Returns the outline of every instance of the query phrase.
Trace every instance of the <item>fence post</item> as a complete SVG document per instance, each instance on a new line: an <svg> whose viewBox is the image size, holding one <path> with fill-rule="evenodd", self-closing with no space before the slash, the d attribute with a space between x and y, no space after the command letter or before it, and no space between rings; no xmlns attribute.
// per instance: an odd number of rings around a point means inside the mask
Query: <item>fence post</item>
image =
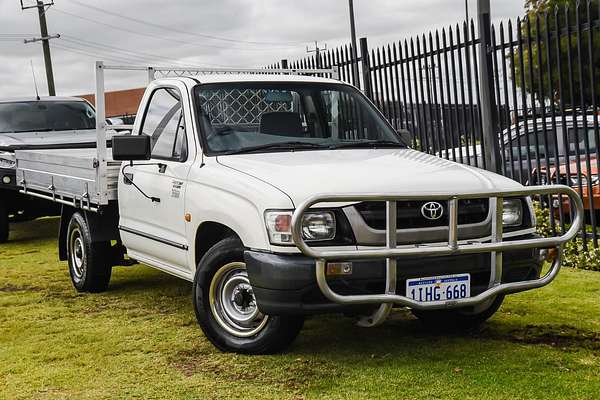
<svg viewBox="0 0 600 400"><path fill-rule="evenodd" d="M364 93L368 98L372 99L373 97L371 77L370 71L369 54L367 39L363 37L360 40L361 62L362 66L362 71L364 87Z"/></svg>
<svg viewBox="0 0 600 400"><path fill-rule="evenodd" d="M490 0L478 0L478 26L480 42L479 49L479 64L481 107L483 149L484 153L486 169L493 172L502 173L498 133L497 134L498 120L494 94L494 76L492 54L496 50L492 48L491 31L491 13Z"/></svg>

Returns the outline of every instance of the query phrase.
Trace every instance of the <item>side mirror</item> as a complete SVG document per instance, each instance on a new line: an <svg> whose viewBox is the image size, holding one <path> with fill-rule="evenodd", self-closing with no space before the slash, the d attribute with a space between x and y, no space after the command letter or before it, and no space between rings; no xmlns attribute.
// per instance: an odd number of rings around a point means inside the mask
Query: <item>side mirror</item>
<svg viewBox="0 0 600 400"><path fill-rule="evenodd" d="M125 161L148 160L151 158L151 140L150 136L145 135L117 135L112 137L112 156L114 161Z"/></svg>
<svg viewBox="0 0 600 400"><path fill-rule="evenodd" d="M412 146L413 142L413 136L411 132L409 130L405 129L399 129L397 132L403 142L408 146Z"/></svg>

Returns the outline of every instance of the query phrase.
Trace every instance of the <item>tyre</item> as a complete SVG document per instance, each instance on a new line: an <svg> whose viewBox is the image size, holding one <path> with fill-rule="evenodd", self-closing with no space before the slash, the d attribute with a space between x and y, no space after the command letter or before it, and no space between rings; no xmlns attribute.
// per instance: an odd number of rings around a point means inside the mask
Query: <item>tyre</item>
<svg viewBox="0 0 600 400"><path fill-rule="evenodd" d="M8 210L5 203L0 199L0 243L4 243L8 241L9 235L9 219Z"/></svg>
<svg viewBox="0 0 600 400"><path fill-rule="evenodd" d="M73 285L78 292L86 292L97 293L105 291L109 284L112 268L109 262L110 258L110 242L101 242L93 243L91 237L90 229L84 216L79 213L74 213L69 224L67 234L67 250L69 271Z"/></svg>
<svg viewBox="0 0 600 400"><path fill-rule="evenodd" d="M481 325L495 314L503 303L504 295L500 295L482 304L483 305L455 309L423 311L421 310L410 310L426 327L438 330L447 331L456 331L473 329Z"/></svg>
<svg viewBox="0 0 600 400"><path fill-rule="evenodd" d="M198 266L193 285L193 300L197 320L206 337L221 351L248 354L270 354L282 351L292 343L302 328L304 320L303 316L274 316L262 314L258 308L247 274L243 254L243 244L236 238L227 238L213 246L204 256Z"/></svg>

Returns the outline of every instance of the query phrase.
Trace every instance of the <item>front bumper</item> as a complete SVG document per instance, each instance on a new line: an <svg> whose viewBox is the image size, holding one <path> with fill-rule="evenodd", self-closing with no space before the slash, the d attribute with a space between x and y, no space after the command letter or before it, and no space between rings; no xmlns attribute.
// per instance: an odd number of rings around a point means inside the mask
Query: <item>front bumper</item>
<svg viewBox="0 0 600 400"><path fill-rule="evenodd" d="M285 255L251 251L245 251L245 260L250 280L260 309L265 313L273 315L300 314L314 314L338 312L356 313L362 311L366 306L352 306L335 303L327 299L320 290L316 279L314 259L300 255ZM397 259L396 293L405 296L406 279L422 277L467 273L471 275L471 295L477 295L487 290L490 279L491 262L488 254L471 254L469 255L437 257L423 259L419 257ZM384 292L386 281L386 260L362 260L352 261L352 274L341 277L328 277L327 282L334 291L342 295L370 295ZM501 283L516 282L539 278L541 271L540 251L535 248L505 252ZM533 239L534 235L514 239Z"/></svg>
<svg viewBox="0 0 600 400"><path fill-rule="evenodd" d="M435 193L398 195L376 194L315 195L298 206L292 217L292 238L298 249L314 263L315 280L322 295L332 303L347 306L379 306L378 310L359 322L363 326L376 326L386 319L394 305L406 306L420 310L427 310L468 307L482 305L498 296L539 288L548 284L557 276L561 266L560 258L564 244L578 235L583 223L583 206L580 196L572 189L565 186L553 185L524 188L512 191L499 192L491 191L476 193ZM303 238L301 222L304 214L312 207L318 204L363 201L384 201L386 205L386 248L345 250L311 247ZM560 236L547 238L534 237L508 238L503 233L503 199L507 198L563 194L569 197L575 206L574 219L569 229ZM397 201L424 200L431 201L448 201L448 242L436 244L415 244L397 247ZM420 302L407 297L398 281L407 280L406 272L417 273L416 277L423 277L451 274L451 265L459 265L459 272L468 272L479 275L476 282L472 279L471 296L466 298ZM458 210L462 199L488 198L491 212L491 236L489 241L459 240ZM327 275L327 262L351 261L359 264L366 262L366 271L381 270L381 262L385 259L385 278L369 282L372 286L354 287L342 281L339 289L332 286ZM535 260L537 249L547 249L556 248L559 255L553 262L548 272L540 278L540 266L526 262L521 273L515 272L514 265L521 265L524 259ZM263 311L268 312L269 305L264 292L261 300L261 289L271 289L263 287L255 266L250 266L249 271L251 283L258 288L257 300ZM424 264L434 265L436 270L426 273ZM382 290L377 293L372 291L380 288L380 281L384 282ZM276 274L274 279L281 279L281 274ZM305 312L312 311L304 306ZM349 293L339 292L349 289ZM489 279L485 281L486 273Z"/></svg>

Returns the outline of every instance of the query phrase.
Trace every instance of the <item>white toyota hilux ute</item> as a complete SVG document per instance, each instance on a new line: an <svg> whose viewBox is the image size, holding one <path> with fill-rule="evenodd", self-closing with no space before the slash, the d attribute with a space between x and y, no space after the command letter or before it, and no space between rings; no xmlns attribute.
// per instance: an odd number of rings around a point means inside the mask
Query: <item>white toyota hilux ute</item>
<svg viewBox="0 0 600 400"><path fill-rule="evenodd" d="M482 323L496 312L506 295L550 284L560 269L560 256L553 259L550 267L542 276L545 249L558 248L575 236L581 225L581 200L569 187L557 186L525 188L515 181L486 171L457 164L410 149L405 133L398 133L360 91L337 80L289 74L213 74L152 80L142 100L132 134L113 137L112 153L94 160L98 179L109 176L106 192L85 186L85 197L59 189L60 179L53 181L50 195L43 184L36 185L35 163L51 156L24 152L17 155L24 193L63 202L60 243L60 257L68 261L71 278L77 290L96 292L108 289L111 267L136 261L193 282L193 302L198 321L207 338L221 350L252 354L278 352L290 344L301 330L306 315L337 312L356 317L360 326L376 326L384 321L394 306L408 307L424 323L442 328L463 328ZM572 198L575 214L570 229L560 237L538 238L531 196L561 193Z"/></svg>

